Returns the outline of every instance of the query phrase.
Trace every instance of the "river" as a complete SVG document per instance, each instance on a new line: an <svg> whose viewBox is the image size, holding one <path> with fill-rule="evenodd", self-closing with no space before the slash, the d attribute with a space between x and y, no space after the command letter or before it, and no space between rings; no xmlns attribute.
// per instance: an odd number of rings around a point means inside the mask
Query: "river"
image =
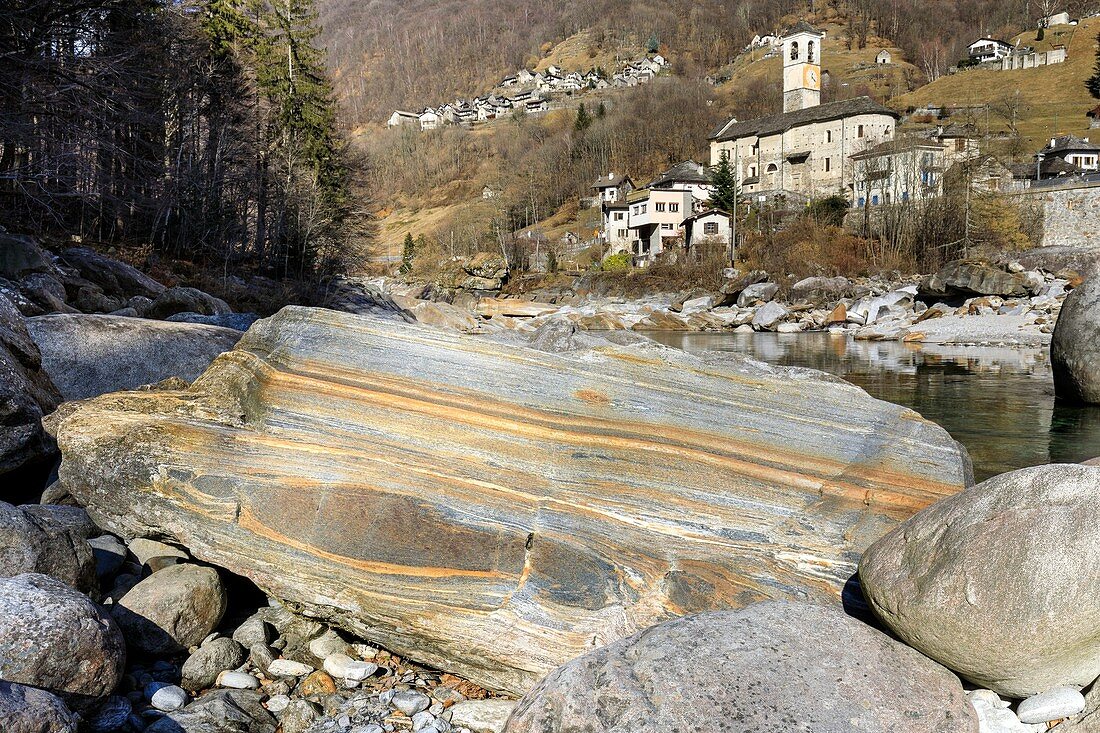
<svg viewBox="0 0 1100 733"><path fill-rule="evenodd" d="M771 334L652 332L647 334L656 340L690 352L704 350L738 352L775 365L810 367L837 375L861 387L876 398L907 406L945 428L970 451L977 480L1023 467L1056 462L1076 462L1100 456L1100 407L1072 407L1055 403L1049 359L1045 349L941 346L861 341L827 333Z"/></svg>

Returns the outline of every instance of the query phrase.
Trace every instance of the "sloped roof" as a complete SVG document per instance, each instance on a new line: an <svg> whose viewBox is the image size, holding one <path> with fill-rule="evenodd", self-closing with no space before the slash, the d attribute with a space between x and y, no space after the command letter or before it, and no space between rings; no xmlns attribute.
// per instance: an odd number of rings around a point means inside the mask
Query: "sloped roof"
<svg viewBox="0 0 1100 733"><path fill-rule="evenodd" d="M1066 175L1075 175L1085 172L1078 167L1059 158L1054 157L1042 160L1038 167L1039 179L1046 179ZM1011 163L1006 165L1016 179L1026 179L1035 180L1037 171L1036 163Z"/></svg>
<svg viewBox="0 0 1100 733"><path fill-rule="evenodd" d="M784 32L784 37L797 33L810 33L823 36L823 32L815 28L804 20L800 20Z"/></svg>
<svg viewBox="0 0 1100 733"><path fill-rule="evenodd" d="M612 173L607 176L602 176L593 183L591 187L597 189L616 187L627 181L633 183L626 174L616 174Z"/></svg>
<svg viewBox="0 0 1100 733"><path fill-rule="evenodd" d="M1100 145L1095 144L1085 139L1070 135L1066 135L1054 139L1052 143L1043 148L1040 152L1044 154L1051 154L1072 151L1100 151Z"/></svg>
<svg viewBox="0 0 1100 733"><path fill-rule="evenodd" d="M865 150L849 155L853 160L857 160L907 152L922 148L937 150L943 150L943 145L926 139L909 137L885 141Z"/></svg>
<svg viewBox="0 0 1100 733"><path fill-rule="evenodd" d="M780 113L741 122L731 121L714 131L709 139L721 142L755 135L763 136L785 132L793 128L808 124L833 120L863 114L881 114L897 119L901 116L896 112L864 96L823 104L786 113Z"/></svg>
<svg viewBox="0 0 1100 733"><path fill-rule="evenodd" d="M693 160L688 160L677 164L664 172L648 184L645 188L660 188L667 185L677 183L698 183L709 184L711 181L705 167Z"/></svg>
<svg viewBox="0 0 1100 733"><path fill-rule="evenodd" d="M731 216L726 212L715 209L706 209L684 219L684 223L691 221L695 221L709 216L716 215L725 216L728 220Z"/></svg>

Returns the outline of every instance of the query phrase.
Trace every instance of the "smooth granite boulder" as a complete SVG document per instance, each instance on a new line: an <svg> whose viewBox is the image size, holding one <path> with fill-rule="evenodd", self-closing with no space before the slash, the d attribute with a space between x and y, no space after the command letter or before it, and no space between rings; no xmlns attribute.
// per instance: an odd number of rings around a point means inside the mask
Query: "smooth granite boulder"
<svg viewBox="0 0 1100 733"><path fill-rule="evenodd" d="M147 654L167 654L178 653L198 644L218 625L226 609L226 593L217 571L212 568L189 564L179 564L167 567L145 578L125 594L112 608L112 614L124 633L131 648Z"/></svg>
<svg viewBox="0 0 1100 733"><path fill-rule="evenodd" d="M1029 290L1031 284L1023 274L1010 272L981 262L955 261L946 264L936 273L927 277L921 282L918 292L922 298L967 298L975 296L994 295L1009 297L1022 297L1034 293Z"/></svg>
<svg viewBox="0 0 1100 733"><path fill-rule="evenodd" d="M48 423L64 453L59 479L103 527L124 537L151 536L184 547L195 557L242 575L288 605L402 654L461 673L488 687L521 692L552 668L597 644L613 641L672 615L736 606L771 597L836 599L865 546L919 509L964 487L971 478L967 454L945 431L905 408L878 401L847 382L807 370L775 368L731 355L700 357L653 344L591 348L555 354L460 334L320 309L290 307L256 325L187 390L119 393L65 406Z"/></svg>
<svg viewBox="0 0 1100 733"><path fill-rule="evenodd" d="M231 350L242 335L239 330L198 324L166 322L107 315L56 314L27 319L27 326L42 355L43 367L66 400L83 399L105 393L135 388L171 377L178 377L191 381L204 371L218 354Z"/></svg>
<svg viewBox="0 0 1100 733"><path fill-rule="evenodd" d="M1058 400L1073 403L1100 404L1100 275L1088 280L1069 294L1062 305L1050 345L1050 356L1054 379L1055 393Z"/></svg>
<svg viewBox="0 0 1100 733"><path fill-rule="evenodd" d="M859 575L864 595L883 622L904 641L978 685L1010 697L1023 698L1063 685L1084 687L1100 676L1100 505L1100 467L1049 464L999 475L922 511L872 545L860 561Z"/></svg>
<svg viewBox="0 0 1100 733"><path fill-rule="evenodd" d="M0 501L0 577L11 577L27 573L39 573L48 575L87 593L96 588L96 564L92 550L85 538L76 531L47 516L36 515L22 508Z"/></svg>
<svg viewBox="0 0 1100 733"><path fill-rule="evenodd" d="M725 733L729 731L788 731L888 733L978 733L978 719L957 677L948 670L875 629L847 615L838 607L786 602L765 602L734 612L715 612L681 618L644 630L624 640L590 652L555 670L520 700L505 726L505 733L624 733L643 730L649 733Z"/></svg>
<svg viewBox="0 0 1100 733"><path fill-rule="evenodd" d="M41 354L28 332L25 319L12 302L0 294L0 427L0 474L43 460L52 452L52 447L41 427L41 418L53 410L61 402L61 397L42 366Z"/></svg>
<svg viewBox="0 0 1100 733"><path fill-rule="evenodd" d="M0 730L4 733L77 733L79 720L75 714L69 710L61 699L49 692L32 687L0 680Z"/></svg>
<svg viewBox="0 0 1100 733"><path fill-rule="evenodd" d="M11 578L0 578L0 679L41 688L59 695L73 708L83 710L106 698L115 688L121 678L125 662L125 645L119 629L104 610L85 596L53 578L39 574L24 574Z"/></svg>

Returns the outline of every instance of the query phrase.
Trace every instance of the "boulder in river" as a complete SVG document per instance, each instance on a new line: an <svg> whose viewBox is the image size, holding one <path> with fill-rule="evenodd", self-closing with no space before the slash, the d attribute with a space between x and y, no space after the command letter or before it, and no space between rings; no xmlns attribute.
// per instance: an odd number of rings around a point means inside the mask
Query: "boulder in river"
<svg viewBox="0 0 1100 733"><path fill-rule="evenodd" d="M43 367L66 400L80 399L155 383L170 377L178 377L190 381L202 373L218 354L232 349L242 334L234 329L187 323L176 323L106 315L54 314L27 319L27 326L41 354Z"/></svg>
<svg viewBox="0 0 1100 733"><path fill-rule="evenodd" d="M79 533L51 518L30 513L19 507L0 501L0 577L11 577L27 573L39 573L48 575L85 592L96 588L96 564L91 547Z"/></svg>
<svg viewBox="0 0 1100 733"><path fill-rule="evenodd" d="M0 474L8 472L43 460L52 453L52 447L41 426L41 418L56 408L62 398L42 366L41 354L28 332L24 317L6 297L0 294L0 425Z"/></svg>
<svg viewBox="0 0 1100 733"><path fill-rule="evenodd" d="M1013 273L1001 268L980 262L955 261L946 264L936 273L925 278L920 284L918 292L922 298L966 298L985 295L995 295L1009 297L1022 297L1035 293L1028 289L1035 287L1023 273Z"/></svg>
<svg viewBox="0 0 1100 733"><path fill-rule="evenodd" d="M945 431L910 410L873 399L857 387L817 372L772 367L728 354L719 359L695 356L654 344L590 348L554 354L469 336L321 309L290 307L256 325L187 390L119 393L65 406L48 422L64 455L59 480L106 529L126 537L154 536L187 549L193 556L251 579L275 599L400 653L463 674L484 686L519 692L562 662L600 643L613 641L674 614L740 606L769 597L836 599L863 548L917 510L964 487L971 478L967 454Z"/></svg>
<svg viewBox="0 0 1100 733"><path fill-rule="evenodd" d="M162 319L178 313L196 313L206 315L226 315L232 312L230 306L223 300L192 287L177 286L167 289L156 296L143 314L146 318Z"/></svg>
<svg viewBox="0 0 1100 733"><path fill-rule="evenodd" d="M866 733L978 733L978 721L958 679L951 672L912 649L845 614L840 607L766 601L735 612L715 612L679 618L642 631L622 641L591 651L554 671L521 699L505 726L505 733L624 733L643 730L649 733L724 733L728 731L860 731Z"/></svg>
<svg viewBox="0 0 1100 733"><path fill-rule="evenodd" d="M1100 676L1100 590L1095 569L1100 568L1100 467L1049 464L999 475L922 511L869 547L858 566L863 592L878 616L899 638L978 685L1010 697L1026 697L1062 685L1084 687Z"/></svg>
<svg viewBox="0 0 1100 733"><path fill-rule="evenodd" d="M41 688L62 696L70 706L85 709L108 696L115 688L121 678L125 662L125 645L119 629L106 612L87 597L54 578L32 573L0 579L0 679Z"/></svg>
<svg viewBox="0 0 1100 733"><path fill-rule="evenodd" d="M1067 296L1060 311L1050 346L1050 354L1056 397L1060 400L1072 403L1100 404L1100 274L1086 281Z"/></svg>

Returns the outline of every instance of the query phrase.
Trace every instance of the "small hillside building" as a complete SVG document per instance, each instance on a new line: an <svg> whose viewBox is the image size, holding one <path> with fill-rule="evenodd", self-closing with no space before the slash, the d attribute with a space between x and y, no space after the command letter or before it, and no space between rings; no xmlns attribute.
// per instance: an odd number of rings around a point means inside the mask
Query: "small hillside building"
<svg viewBox="0 0 1100 733"><path fill-rule="evenodd" d="M1040 18L1038 22L1038 27L1043 28L1047 28L1058 25L1067 25L1071 23L1071 15L1067 12L1059 12L1043 18Z"/></svg>
<svg viewBox="0 0 1100 733"><path fill-rule="evenodd" d="M401 110L395 110L387 122L387 127L394 127L407 124L420 125L419 114L414 112L410 112Z"/></svg>
<svg viewBox="0 0 1100 733"><path fill-rule="evenodd" d="M683 223L685 246L689 249L698 245L703 242L726 245L730 244L733 233L730 215L725 212L712 209L706 209L687 218Z"/></svg>
<svg viewBox="0 0 1100 733"><path fill-rule="evenodd" d="M1091 143L1088 137L1082 138L1070 135L1051 139L1047 146L1037 153L1036 157L1039 161L1057 158L1085 172L1097 172L1100 168L1100 146Z"/></svg>
<svg viewBox="0 0 1100 733"><path fill-rule="evenodd" d="M876 64L883 65L887 65L892 64L892 55L889 50L883 49L879 53L876 57Z"/></svg>
<svg viewBox="0 0 1100 733"><path fill-rule="evenodd" d="M635 188L633 181L624 174L608 173L595 181L591 187L596 190L599 200L603 203L611 203L624 200Z"/></svg>
<svg viewBox="0 0 1100 733"><path fill-rule="evenodd" d="M991 61L995 61L1010 55L1013 51L1013 46L1007 42L1002 40L987 37L983 39L979 39L970 44L968 48L968 52L970 60L975 63L983 63Z"/></svg>
<svg viewBox="0 0 1100 733"><path fill-rule="evenodd" d="M690 192L694 198L704 202L709 198L713 188L707 167L692 160L686 160L665 171L647 185L646 188L685 191Z"/></svg>
<svg viewBox="0 0 1100 733"><path fill-rule="evenodd" d="M418 117L421 130L430 130L435 129L440 125L441 119L440 115L434 110L427 108Z"/></svg>
<svg viewBox="0 0 1100 733"><path fill-rule="evenodd" d="M639 263L647 264L670 246L670 240L683 239L683 219L691 214L693 202L691 193L687 191L652 189L642 189L627 195L628 213L631 236L631 251Z"/></svg>

